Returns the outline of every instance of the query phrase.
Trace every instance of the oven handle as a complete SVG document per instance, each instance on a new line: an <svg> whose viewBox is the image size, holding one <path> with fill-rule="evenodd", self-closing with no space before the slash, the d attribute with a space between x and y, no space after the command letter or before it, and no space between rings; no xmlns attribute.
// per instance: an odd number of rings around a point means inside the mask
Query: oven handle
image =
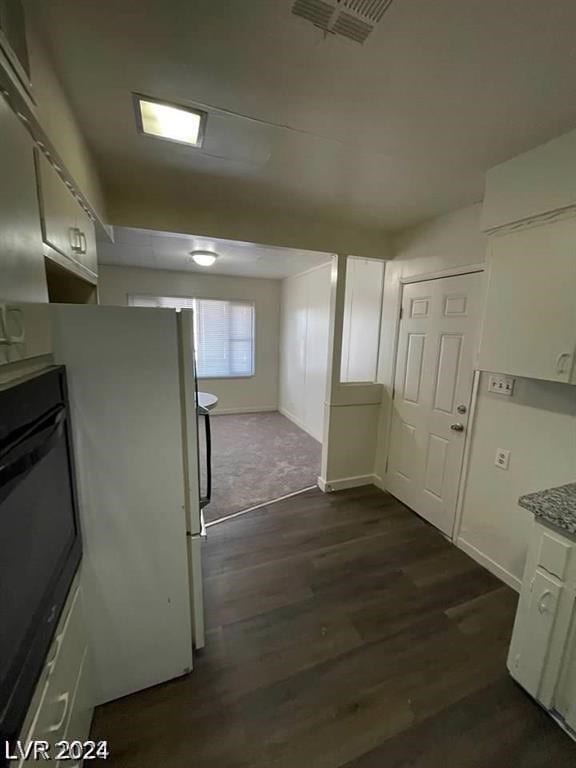
<svg viewBox="0 0 576 768"><path fill-rule="evenodd" d="M19 476L27 472L47 455L62 436L66 417L66 407L60 404L35 422L16 440L0 454L0 488L11 482ZM20 448L37 438L47 430L49 430L40 443L36 443L33 447L11 460L10 455L15 449Z"/></svg>

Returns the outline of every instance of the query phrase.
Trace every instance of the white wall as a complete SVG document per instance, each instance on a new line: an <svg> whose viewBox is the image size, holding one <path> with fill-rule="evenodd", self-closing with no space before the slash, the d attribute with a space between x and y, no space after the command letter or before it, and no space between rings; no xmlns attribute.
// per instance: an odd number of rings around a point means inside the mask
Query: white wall
<svg viewBox="0 0 576 768"><path fill-rule="evenodd" d="M524 493L571 481L576 477L576 386L518 379L513 397L493 395L486 392L486 375L480 381L476 415L472 429L469 467L465 489L459 544L512 585L518 586L523 572L531 514L517 506L517 498ZM379 379L384 385L384 396L380 416L379 440L376 455L376 474L383 479L387 447L387 429L391 400L393 357L400 291L400 277L431 273L452 267L481 263L485 258L487 239L480 232L481 205L475 205L455 212L403 233L395 239L396 258L386 266ZM504 472L493 465L496 448L511 449L510 470Z"/></svg>
<svg viewBox="0 0 576 768"><path fill-rule="evenodd" d="M329 346L330 298L331 290L331 264L282 280L282 302L280 376L280 411L319 441L323 438Z"/></svg>
<svg viewBox="0 0 576 768"><path fill-rule="evenodd" d="M199 185L197 177L182 175L176 185L172 171L168 174L157 174L157 184L148 186L136 197L133 186L128 179L123 187L106 186L110 222L115 225L182 233L201 234L205 236L322 252L344 252L369 257L387 257L389 253L388 235L379 228L367 229L350 225L333 217L326 220L311 212L309 206L300 205L298 211L290 210L296 202L293 195L287 197L285 206L270 207L264 192L256 197L246 195L246 190L241 189L225 199L211 188L209 176Z"/></svg>
<svg viewBox="0 0 576 768"><path fill-rule="evenodd" d="M159 270L104 266L100 265L99 298L101 304L127 305L127 294L142 294L255 301L255 376L248 378L220 379L203 379L199 381L200 388L215 394L220 398L218 412L245 412L278 409L279 338L281 281L277 280L248 278Z"/></svg>
<svg viewBox="0 0 576 768"><path fill-rule="evenodd" d="M377 383L347 383L341 381L341 372L346 296L346 273L349 260L343 255L339 255L333 262L331 273L330 329L327 396L326 400L322 463L319 484L322 489L330 491L357 486L373 482L374 460L378 429L378 418L382 394L382 385Z"/></svg>
<svg viewBox="0 0 576 768"><path fill-rule="evenodd" d="M487 393L488 374L482 374L475 421L473 427L469 468L465 492L459 544L472 555L489 559L488 565L509 583L519 586L524 567L532 515L515 503L520 495L576 480L576 386L525 379L516 379L514 394L510 397ZM511 449L509 471L504 471L493 465L497 448Z"/></svg>

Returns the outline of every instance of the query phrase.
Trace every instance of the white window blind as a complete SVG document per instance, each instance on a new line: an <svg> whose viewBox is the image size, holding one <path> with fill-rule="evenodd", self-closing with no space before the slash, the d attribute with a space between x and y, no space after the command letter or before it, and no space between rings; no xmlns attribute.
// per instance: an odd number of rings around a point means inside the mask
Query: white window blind
<svg viewBox="0 0 576 768"><path fill-rule="evenodd" d="M177 310L192 309L194 314L195 348L197 373L199 378L245 377L254 375L254 304L250 302L204 299L130 295L128 303L133 306L173 308Z"/></svg>

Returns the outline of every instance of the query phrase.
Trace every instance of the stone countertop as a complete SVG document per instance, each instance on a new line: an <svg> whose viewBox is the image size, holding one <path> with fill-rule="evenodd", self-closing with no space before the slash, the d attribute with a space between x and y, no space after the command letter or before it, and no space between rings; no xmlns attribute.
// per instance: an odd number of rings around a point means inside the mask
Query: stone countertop
<svg viewBox="0 0 576 768"><path fill-rule="evenodd" d="M518 501L520 506L534 513L537 520L541 520L569 533L576 535L576 482L521 496Z"/></svg>

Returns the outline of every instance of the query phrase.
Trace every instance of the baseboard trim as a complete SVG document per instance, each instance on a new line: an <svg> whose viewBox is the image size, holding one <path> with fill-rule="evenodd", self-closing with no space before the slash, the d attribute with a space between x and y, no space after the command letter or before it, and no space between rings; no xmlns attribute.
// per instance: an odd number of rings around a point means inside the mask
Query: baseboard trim
<svg viewBox="0 0 576 768"><path fill-rule="evenodd" d="M373 482L375 486L379 489L384 492L388 492L383 478L377 474L373 474Z"/></svg>
<svg viewBox="0 0 576 768"><path fill-rule="evenodd" d="M222 409L218 406L212 411L213 415L223 415L246 414L264 412L273 412L278 411L278 406L245 407L241 408L226 408Z"/></svg>
<svg viewBox="0 0 576 768"><path fill-rule="evenodd" d="M353 488L367 485L376 484L375 480L376 476L372 474L355 476L328 481L324 478L318 476L318 487L325 493Z"/></svg>
<svg viewBox="0 0 576 768"><path fill-rule="evenodd" d="M317 486L307 486L307 487L273 499L269 501L263 502L245 509L236 512L213 521L205 523L205 529L209 528L213 526L244 515L250 512L260 509L301 494L307 491L314 490Z"/></svg>
<svg viewBox="0 0 576 768"><path fill-rule="evenodd" d="M312 433L308 427L295 416L290 412L281 406L278 406L277 410L282 415L317 441L321 443L323 441L316 436L316 435Z"/></svg>
<svg viewBox="0 0 576 768"><path fill-rule="evenodd" d="M515 576L497 563L491 558L466 541L460 536L456 541L456 545L463 551L505 583L517 592L520 592L522 583L520 579Z"/></svg>

